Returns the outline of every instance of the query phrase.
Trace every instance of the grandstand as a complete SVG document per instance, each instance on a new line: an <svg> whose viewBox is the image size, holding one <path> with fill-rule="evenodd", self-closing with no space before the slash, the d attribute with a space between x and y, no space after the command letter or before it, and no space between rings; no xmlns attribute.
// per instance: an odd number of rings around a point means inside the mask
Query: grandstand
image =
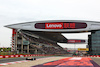
<svg viewBox="0 0 100 67"><path fill-rule="evenodd" d="M12 51L16 51L20 53L26 53L30 54L28 53L35 54L66 54L67 53L62 47L57 44L57 42L67 42L67 39L62 35L60 34L62 33L55 33L51 32L53 33L47 32L40 32L34 31L24 30L20 29L22 30L17 29L13 29L12 40L13 41L14 41L12 44Z"/></svg>
<svg viewBox="0 0 100 67"><path fill-rule="evenodd" d="M91 32L93 30L99 30L100 24L95 22L90 21L86 21L72 20L48 20L46 21L39 21L29 22L23 23L13 24L5 26L6 27L11 28L13 30L12 37L12 51L17 51L23 53L27 53L42 54L60 54L67 53L62 47L57 44L58 43L85 43L85 40L69 40L62 35L61 33L74 33L78 32L77 33L90 31Z"/></svg>

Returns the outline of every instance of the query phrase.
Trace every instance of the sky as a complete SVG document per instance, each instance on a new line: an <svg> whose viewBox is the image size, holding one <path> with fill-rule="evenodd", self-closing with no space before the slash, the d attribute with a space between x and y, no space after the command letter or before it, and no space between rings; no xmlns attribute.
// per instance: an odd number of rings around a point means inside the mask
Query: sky
<svg viewBox="0 0 100 67"><path fill-rule="evenodd" d="M99 23L100 19L100 0L0 0L0 47L9 47L11 43L11 38L12 30L4 27L6 25L18 23L33 21L48 20L81 20L94 21L98 21ZM63 34L66 38L81 39L79 38L84 39L88 39L87 35L91 33L85 33L79 34L81 33L77 34L79 33L75 34ZM67 44L59 44L63 47L70 47L68 48L75 46L71 44L69 44L71 45ZM86 44L82 45L76 45L76 47L85 47ZM73 36L74 35L76 36Z"/></svg>

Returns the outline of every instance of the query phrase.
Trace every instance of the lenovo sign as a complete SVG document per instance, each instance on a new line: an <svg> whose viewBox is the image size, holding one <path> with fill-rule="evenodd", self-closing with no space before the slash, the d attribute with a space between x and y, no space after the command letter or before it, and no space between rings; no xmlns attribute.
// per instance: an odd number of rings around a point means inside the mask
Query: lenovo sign
<svg viewBox="0 0 100 67"><path fill-rule="evenodd" d="M67 44L68 43L85 43L85 40L68 40Z"/></svg>
<svg viewBox="0 0 100 67"><path fill-rule="evenodd" d="M66 29L75 28L75 23L45 23L45 29Z"/></svg>
<svg viewBox="0 0 100 67"><path fill-rule="evenodd" d="M63 29L63 23L45 23L45 29Z"/></svg>
<svg viewBox="0 0 100 67"><path fill-rule="evenodd" d="M68 40L68 43L80 43L82 41L80 40Z"/></svg>
<svg viewBox="0 0 100 67"><path fill-rule="evenodd" d="M80 29L88 27L87 26L87 24L86 23L74 22L52 22L50 23L37 23L35 24L35 28L42 29Z"/></svg>

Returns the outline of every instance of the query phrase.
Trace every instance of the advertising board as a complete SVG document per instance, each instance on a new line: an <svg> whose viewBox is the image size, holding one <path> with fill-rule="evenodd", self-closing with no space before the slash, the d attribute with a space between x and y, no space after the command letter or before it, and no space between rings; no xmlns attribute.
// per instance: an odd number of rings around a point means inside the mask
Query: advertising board
<svg viewBox="0 0 100 67"><path fill-rule="evenodd" d="M51 22L49 23L37 23L35 24L35 28L40 29L80 29L88 27L87 26L87 24L86 23L74 22Z"/></svg>
<svg viewBox="0 0 100 67"><path fill-rule="evenodd" d="M78 51L89 51L89 49L87 48L78 48Z"/></svg>

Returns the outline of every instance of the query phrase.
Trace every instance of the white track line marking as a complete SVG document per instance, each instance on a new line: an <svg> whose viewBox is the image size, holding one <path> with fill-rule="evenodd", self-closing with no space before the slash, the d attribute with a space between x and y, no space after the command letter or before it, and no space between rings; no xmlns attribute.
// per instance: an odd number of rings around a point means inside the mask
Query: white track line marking
<svg viewBox="0 0 100 67"><path fill-rule="evenodd" d="M1 66L12 64L20 63L24 62L28 62L30 60L22 60L20 61L11 62L5 63L0 63L0 67Z"/></svg>
<svg viewBox="0 0 100 67"><path fill-rule="evenodd" d="M28 62L30 60L20 60L22 61L17 61L4 63L0 63L0 67L1 66L12 64L20 63L24 62ZM53 58L55 57L48 57L46 58L40 58L35 60L37 60L48 59Z"/></svg>
<svg viewBox="0 0 100 67"><path fill-rule="evenodd" d="M79 57L75 57L70 59L68 60L81 60L83 58Z"/></svg>

